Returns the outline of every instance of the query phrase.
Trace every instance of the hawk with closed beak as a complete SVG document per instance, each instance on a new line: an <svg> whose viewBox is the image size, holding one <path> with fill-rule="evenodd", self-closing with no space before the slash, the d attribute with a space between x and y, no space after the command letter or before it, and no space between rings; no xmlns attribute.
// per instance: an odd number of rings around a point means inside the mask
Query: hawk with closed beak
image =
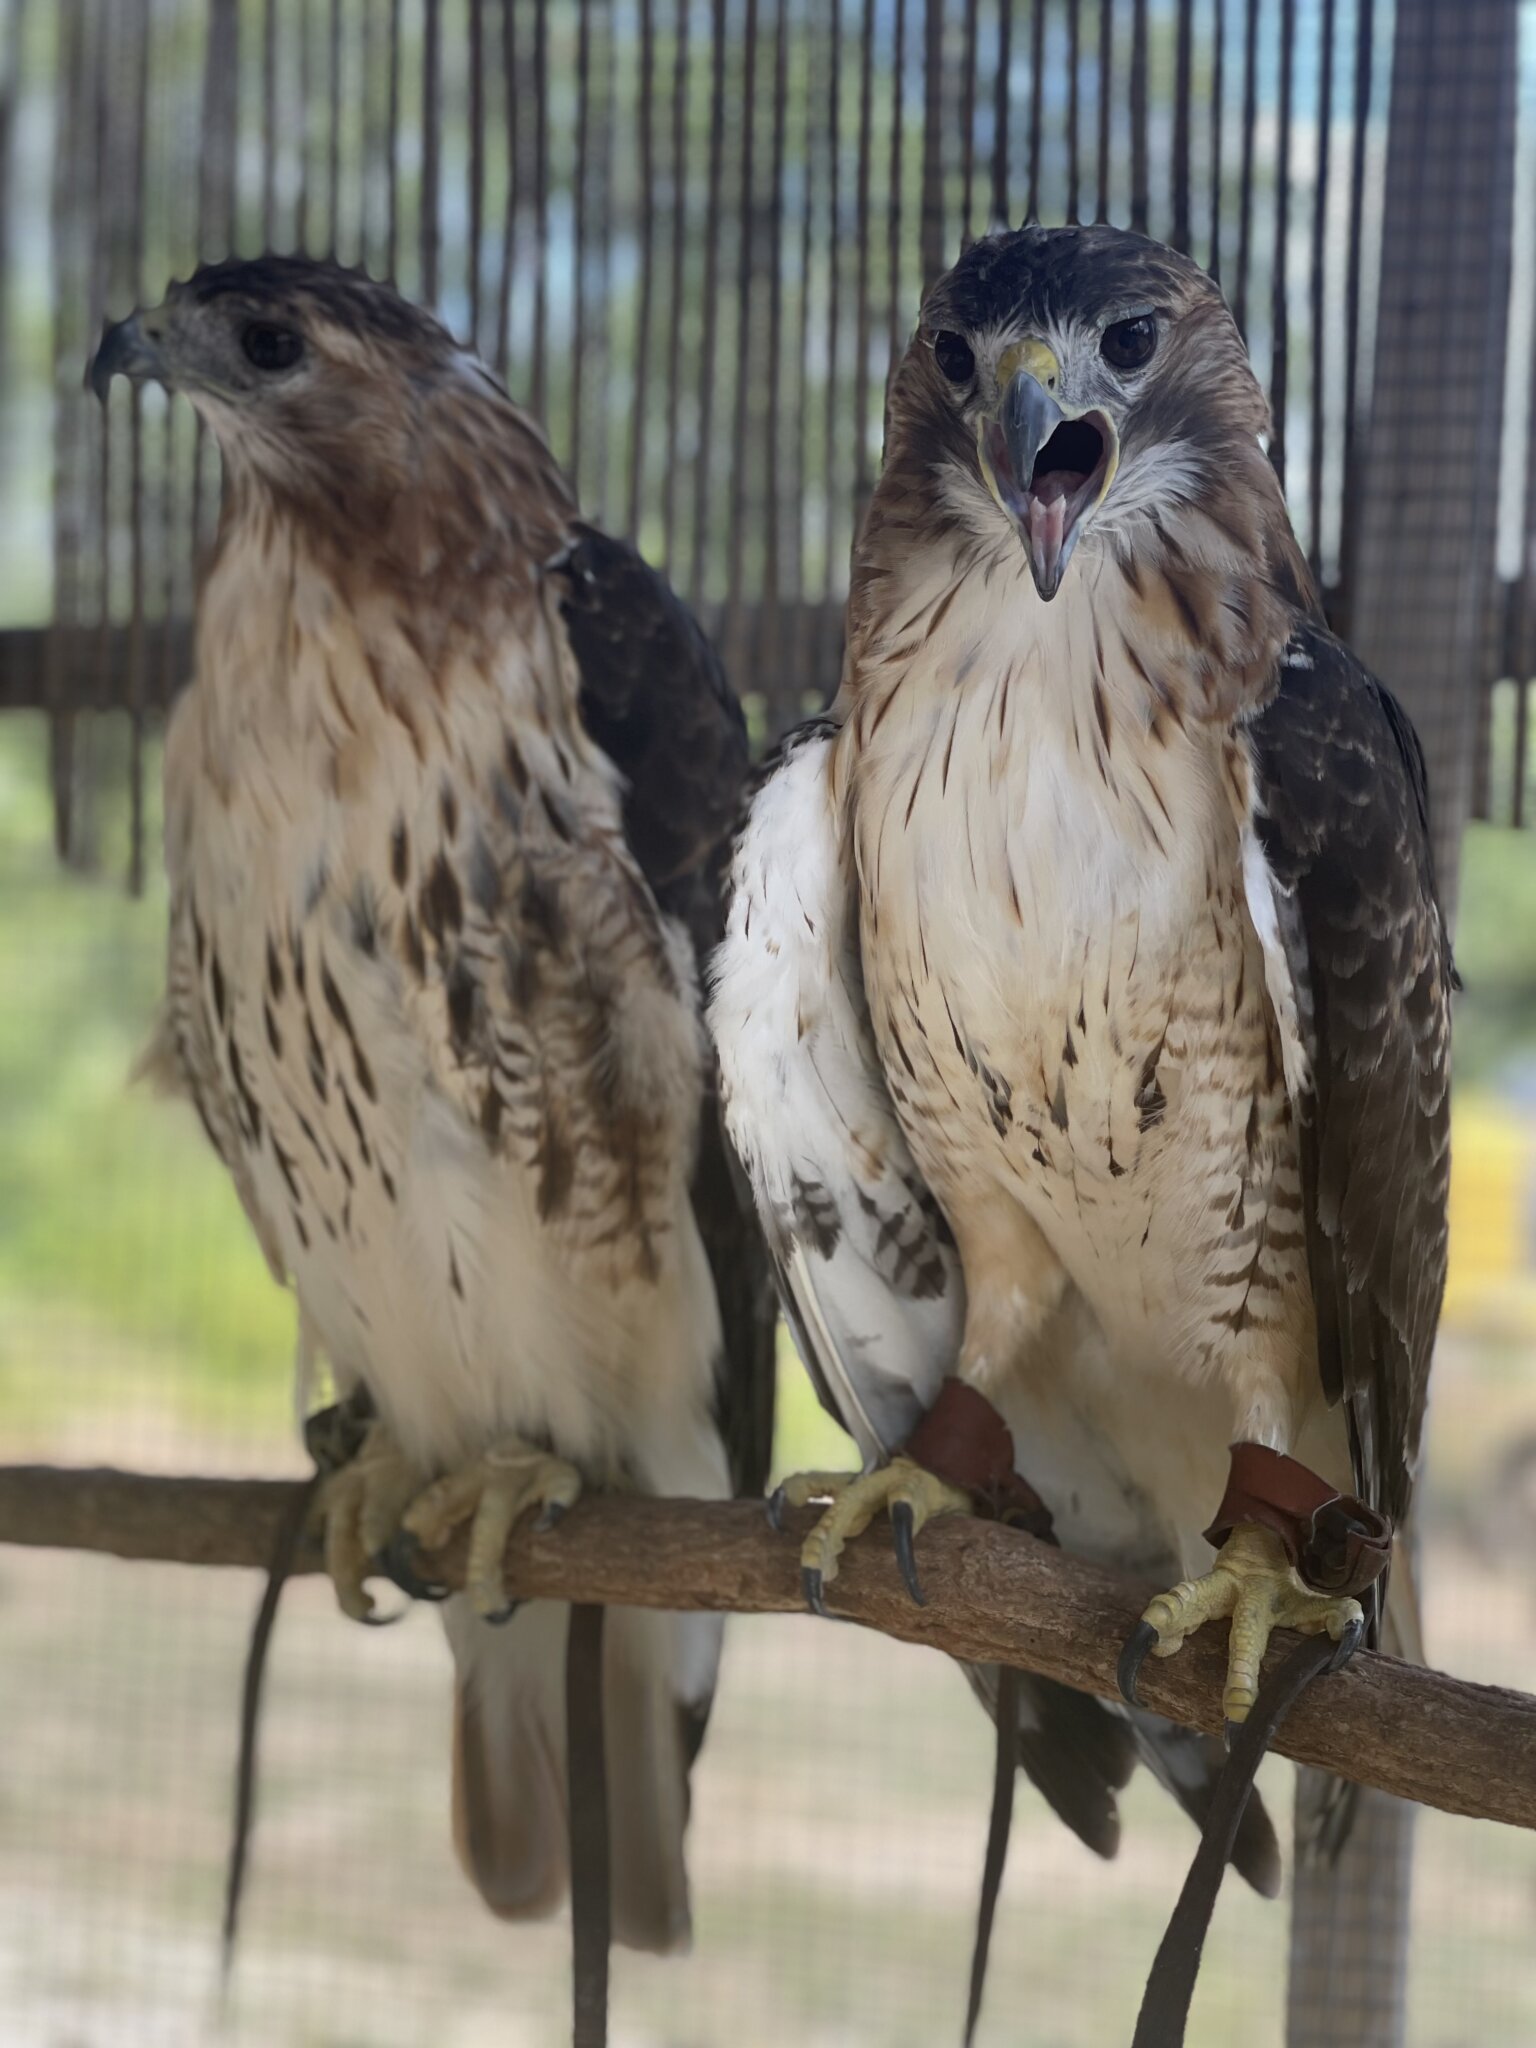
<svg viewBox="0 0 1536 2048"><path fill-rule="evenodd" d="M588 1484L711 1498L763 1488L771 1429L772 1293L731 1192L702 1031L694 952L717 936L716 854L736 814L748 745L740 711L693 619L633 550L586 527L541 434L479 361L389 287L330 264L271 257L211 266L105 335L91 374L101 396L117 372L185 393L220 445L226 482L218 544L200 593L194 681L172 715L164 762L171 940L158 1064L193 1099L276 1274L298 1295L303 1353L323 1352L342 1391L365 1389L378 1419L331 1491L327 1560L345 1611L369 1618L365 1576L390 1548L408 1585L410 1539L434 1547L457 1521L472 1522L468 1590L443 1609L456 1669L453 1814L461 1858L491 1908L509 1917L550 1911L566 1888L564 1607L506 1608L501 1557L512 1522L533 1507L552 1520ZM718 1618L621 1610L608 1617L603 1661L615 1937L640 1948L674 1948L690 1926L683 1849L690 1771L709 1709L722 1637Z"/></svg>
<svg viewBox="0 0 1536 2048"><path fill-rule="evenodd" d="M807 1597L820 1608L845 1541L886 1511L915 1598L915 1537L935 1514L991 1512L1053 1530L1064 1547L1164 1583L1121 1663L1128 1697L1146 1651L1168 1656L1210 1618L1232 1618L1225 1714L1246 1718L1271 1629L1326 1630L1345 1646L1382 1625L1408 1651L1417 1638L1407 1571L1379 1577L1408 1510L1446 1259L1450 950L1432 873L1424 759L1404 712L1326 629L1264 444L1268 410L1218 286L1184 256L1110 227L1027 229L982 239L933 288L889 392L884 468L855 549L842 689L829 714L794 733L760 785L738 844L712 1006L732 1137L749 1172L800 1349L828 1405L857 1439L866 1470L792 1479L787 1500L832 1502L802 1550ZM1025 1692L1020 1755L1057 1806L1109 1847L1117 1773L1096 1702L1042 1720L1039 1686ZM1221 1752L1132 1720L1135 1741L1198 1814Z"/></svg>

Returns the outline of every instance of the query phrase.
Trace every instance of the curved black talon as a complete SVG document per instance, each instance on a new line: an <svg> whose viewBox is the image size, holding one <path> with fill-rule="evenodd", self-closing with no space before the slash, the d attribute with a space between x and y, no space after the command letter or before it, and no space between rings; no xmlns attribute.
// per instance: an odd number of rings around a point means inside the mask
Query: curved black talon
<svg viewBox="0 0 1536 2048"><path fill-rule="evenodd" d="M567 1504L554 1500L547 1502L534 1525L534 1533L539 1534L547 1533L556 1527L564 1518L568 1510Z"/></svg>
<svg viewBox="0 0 1536 2048"><path fill-rule="evenodd" d="M522 1603L517 1600L512 1600L502 1609L490 1614L483 1615L481 1618L487 1625L498 1628L503 1627L512 1620Z"/></svg>
<svg viewBox="0 0 1536 2048"><path fill-rule="evenodd" d="M813 1566L802 1566L802 1591L808 1607L811 1612L824 1618L828 1615L824 1597L822 1572Z"/></svg>
<svg viewBox="0 0 1536 2048"><path fill-rule="evenodd" d="M780 1485L770 1494L765 1502L765 1510L768 1523L776 1534L783 1534L783 1510L786 1503L784 1486Z"/></svg>
<svg viewBox="0 0 1536 2048"><path fill-rule="evenodd" d="M1348 1623L1339 1640L1332 1658L1325 1668L1325 1674L1336 1673L1345 1667L1359 1648L1363 1640L1365 1625L1363 1619Z"/></svg>
<svg viewBox="0 0 1536 2048"><path fill-rule="evenodd" d="M410 1599L438 1603L448 1598L450 1588L437 1582L424 1580L415 1569L415 1560L423 1554L421 1544L414 1535L402 1528L396 1531L373 1562Z"/></svg>
<svg viewBox="0 0 1536 2048"><path fill-rule="evenodd" d="M1155 1626L1143 1619L1138 1622L1123 1646L1117 1664L1117 1685L1124 1700L1133 1707L1139 1705L1136 1689L1138 1677L1146 1658L1159 1640L1159 1633Z"/></svg>
<svg viewBox="0 0 1536 2048"><path fill-rule="evenodd" d="M909 1502L897 1502L890 1511L894 1548L899 1568L908 1592L916 1605L925 1607L926 1601L920 1582L915 1559L915 1529L913 1508Z"/></svg>

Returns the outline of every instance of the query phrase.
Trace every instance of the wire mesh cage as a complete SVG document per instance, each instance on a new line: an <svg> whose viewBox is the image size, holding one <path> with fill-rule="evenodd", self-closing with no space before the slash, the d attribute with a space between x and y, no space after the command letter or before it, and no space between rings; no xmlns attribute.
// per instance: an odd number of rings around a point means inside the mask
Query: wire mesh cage
<svg viewBox="0 0 1536 2048"><path fill-rule="evenodd" d="M1536 403L1536 9L1529 0L133 0L0 0L1 707L44 715L53 832L68 858L146 873L154 837L156 724L189 672L197 569L219 512L217 457L187 408L150 389L118 393L104 424L80 377L102 323L220 254L305 248L392 278L477 349L544 424L589 516L634 539L705 617L762 738L836 687L850 543L879 466L885 380L929 282L994 223L1108 219L1173 241L1220 277L1275 409L1271 451L1333 620L1406 697L1429 751L1447 868L1466 811L1521 823L1536 800ZM948 1674L789 1623L732 1627L744 1677L710 1735L727 1796L703 1803L694 1838L703 1950L686 1987L622 1979L643 2040L780 2039L916 2044L950 2028L974 1896L986 1744ZM152 1574L130 1612L105 1567L47 1562L7 1610L48 1682L29 1711L26 1754L89 1753L111 1868L140 1874L142 1897L79 1902L96 1841L47 1768L16 1802L27 1850L73 1883L68 1915L23 1900L0 1947L0 1973L54 1944L52 1978L84 1987L38 2020L30 2042L207 2039L203 1983L186 1952L213 1920L237 1622L227 1596ZM419 1628L363 1667L320 1600L300 1594L279 1672L251 1979L236 2037L270 2042L432 2039L452 1970L458 2040L502 2039L509 2001L504 1930L471 1926L448 1854L392 1872L396 1845L442 1834L442 1677ZM127 1298L169 1234L208 1269L179 1328L254 1373L287 1343L286 1309L210 1304L230 1268L193 1208L214 1193L202 1152L145 1146L84 1152L67 1200L108 1252L110 1208L161 1201L100 1284ZM1481 1844L1429 1823L1431 1924L1410 1962L1425 2043L1459 2039L1458 1940L1478 1959L1481 2039L1517 2045L1536 2031L1511 1872L1489 1932L1470 1884ZM1104 2038L1102 1874L1035 1840L1013 1901L1056 1933L999 1957L995 2010L1032 2010L1064 2042ZM76 953L48 926L20 971L71 1075L104 1060L77 1025L104 1001L148 1008L161 936L95 926ZM1222 1905L1241 1964L1210 1973L1197 2038L1227 2041L1280 2003L1282 1934L1243 1896ZM66 1363L76 1414L47 1445L94 1457L151 1442L161 1383L142 1374L143 1429L109 1444L104 1365ZM1122 1865L1117 1937L1149 1955L1188 1841ZM535 1932L517 1952L516 2040L560 2037L563 1944ZM1378 2037L1327 1981L1298 1987L1293 2041L1374 2048ZM273 1428L238 1439L190 1429L153 1438L155 1459L271 1465ZM826 1904L792 1888L825 1854L833 1815L841 1881L859 1896L855 1970ZM902 1744L928 1759L898 1856L881 1809ZM1435 1643L1470 1659L1475 1640L1448 1573L1434 1597ZM1381 1893L1314 1906L1348 1936L1383 1908ZM1511 1623L1488 1675L1529 1683L1532 1666ZM161 1896L196 1887L196 1933L168 1937ZM61 1324L13 1340L16 1357L53 1371ZM880 1728L827 1729L875 1689ZM145 2014L130 2025L109 2003L137 1970ZM8 1219L45 1181L0 1175ZM898 1864L924 1919L888 1910ZM69 1601L79 1659L46 1631ZM400 1748L419 1737L430 1770L408 1778ZM52 1251L25 1233L19 1255L48 1271Z"/></svg>
<svg viewBox="0 0 1536 2048"><path fill-rule="evenodd" d="M1445 9L1375 0L446 0L71 0L44 12L10 0L7 107L29 65L47 75L53 132L23 137L25 188L9 205L13 233L48 246L51 334L12 335L13 422L35 462L43 426L30 409L51 384L52 534L31 533L18 581L41 594L52 632L6 634L0 700L52 709L61 840L71 838L69 716L81 707L120 707L139 725L185 677L194 564L218 503L212 456L185 410L135 392L100 432L78 378L104 314L149 300L198 259L271 247L325 252L393 278L475 346L542 421L590 516L637 539L717 632L732 676L773 727L835 684L849 542L879 461L883 389L926 285L991 223L1108 218L1186 248L1220 277L1272 399L1275 460L1336 624L1353 622L1373 405L1384 380L1431 404L1416 322L1381 324L1383 219L1395 230L1386 276L1423 261L1421 212L1436 185L1414 167L1415 138L1435 115L1461 166L1453 203L1486 216L1490 235L1462 238L1472 277L1429 282L1431 303L1459 310L1488 355L1474 389L1510 504L1500 551L1485 474L1468 509L1474 668L1440 681L1481 735L1480 806L1523 816L1535 610L1529 543L1529 290L1512 291L1516 0ZM1389 516L1405 497L1399 441L1375 490ZM1510 308L1520 329L1504 375Z"/></svg>

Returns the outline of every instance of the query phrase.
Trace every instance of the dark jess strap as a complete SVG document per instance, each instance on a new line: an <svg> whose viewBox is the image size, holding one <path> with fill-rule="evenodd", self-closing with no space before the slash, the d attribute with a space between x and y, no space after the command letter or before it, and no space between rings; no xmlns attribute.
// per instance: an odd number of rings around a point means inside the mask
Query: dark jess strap
<svg viewBox="0 0 1536 2048"><path fill-rule="evenodd" d="M603 1607L579 1603L570 1608L566 1666L567 1779L572 1924L573 2048L604 2048L607 2038L608 1980L611 1937L611 1884L603 1694Z"/></svg>
<svg viewBox="0 0 1536 2048"><path fill-rule="evenodd" d="M1233 1734L1228 1758L1218 1779L1202 1837L1150 1972L1131 2048L1183 2048L1191 2000L1216 1899L1260 1763L1291 1706L1314 1678L1346 1662L1355 1645L1351 1638L1342 1646L1325 1636L1305 1639L1264 1684L1247 1720Z"/></svg>

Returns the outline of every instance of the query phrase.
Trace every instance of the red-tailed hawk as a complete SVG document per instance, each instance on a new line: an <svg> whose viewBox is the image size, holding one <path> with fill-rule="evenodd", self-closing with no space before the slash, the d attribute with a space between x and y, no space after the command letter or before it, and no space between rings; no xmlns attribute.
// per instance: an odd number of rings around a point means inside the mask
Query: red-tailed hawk
<svg viewBox="0 0 1536 2048"><path fill-rule="evenodd" d="M343 1608L366 1618L365 1576L398 1529L429 1544L472 1516L470 1587L443 1610L457 1670L453 1812L460 1855L491 1908L512 1917L550 1910L567 1886L562 1680L566 1609L530 1603L502 1630L501 1549L520 1512L565 1508L585 1483L710 1498L762 1487L768 1446L771 1335L710 1112L694 955L711 935L711 859L734 815L748 751L742 716L692 618L632 550L585 527L541 435L476 358L388 287L331 265L274 257L212 266L104 336L92 379L154 378L186 394L217 440L226 470L222 526L198 605L195 681L176 707L165 746L165 811L172 928L161 1048L231 1173L273 1271L297 1293L304 1353L323 1352L341 1389L365 1388L378 1420L335 1488L326 1547ZM639 1947L671 1949L690 1926L683 1854L688 1774L711 1702L722 1631L718 1619L623 1610L608 1618L605 1685L615 1937Z"/></svg>
<svg viewBox="0 0 1536 2048"><path fill-rule="evenodd" d="M1010 232L978 242L932 291L890 391L884 468L855 551L843 685L830 714L792 735L757 793L737 851L712 1010L732 1136L750 1174L802 1356L867 1461L864 1475L805 1475L785 1497L833 1500L802 1552L808 1596L819 1607L845 1540L887 1510L914 1595L913 1538L932 1514L1044 1502L1064 1547L1178 1587L1152 1604L1122 1667L1128 1693L1147 1647L1168 1655L1206 1618L1234 1614L1226 1713L1245 1717L1271 1626L1326 1629L1347 1644L1374 1610L1389 1533L1407 1515L1446 1256L1450 954L1431 869L1424 759L1402 710L1325 629L1263 442L1268 411L1218 287L1187 259L1134 235L1096 227ZM1193 1812L1203 1811L1221 1750L1142 1716L1114 1738L1110 1709L1034 1683L1025 1688L1020 1760L1093 1846L1108 1850L1133 1737ZM1415 1641L1407 1573L1394 1577L1386 1627L1403 1648ZM1267 1824L1247 1863L1266 1887L1279 1876Z"/></svg>

